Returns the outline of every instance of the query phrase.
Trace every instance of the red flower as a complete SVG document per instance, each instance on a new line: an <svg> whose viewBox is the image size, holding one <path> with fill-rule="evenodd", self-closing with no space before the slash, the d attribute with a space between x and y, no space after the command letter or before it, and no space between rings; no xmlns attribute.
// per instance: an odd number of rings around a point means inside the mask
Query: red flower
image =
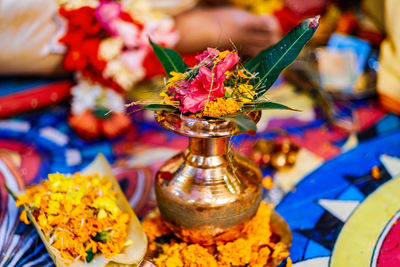
<svg viewBox="0 0 400 267"><path fill-rule="evenodd" d="M94 9L90 7L80 7L82 8L71 10L65 10L64 8L60 8L59 13L67 19L70 26L82 29L87 34L91 35L95 35L99 33L101 29L101 25L100 24L95 16L95 9Z"/></svg>
<svg viewBox="0 0 400 267"><path fill-rule="evenodd" d="M81 50L84 55L86 56L87 60L94 68L100 72L102 72L106 66L106 62L99 59L98 52L101 40L100 38L89 38L91 39L86 39L82 42L81 46Z"/></svg>
<svg viewBox="0 0 400 267"><path fill-rule="evenodd" d="M93 139L98 137L102 134L109 138L113 138L127 131L131 125L130 118L126 115L121 113L115 112L111 114L109 118L101 117L97 117L90 109L75 115L71 115L69 119L70 126L76 131L78 135L86 139Z"/></svg>
<svg viewBox="0 0 400 267"><path fill-rule="evenodd" d="M68 47L79 47L83 41L85 37L85 33L82 29L71 27L73 26L68 26L68 30L66 33L59 41L63 43Z"/></svg>
<svg viewBox="0 0 400 267"><path fill-rule="evenodd" d="M80 49L70 48L64 58L63 65L64 69L68 71L71 71L82 70L86 67L88 62L87 61L86 56L84 55Z"/></svg>
<svg viewBox="0 0 400 267"><path fill-rule="evenodd" d="M86 139L92 139L98 137L100 133L99 130L99 123L97 119L91 111L87 110L83 112L75 115L70 116L69 121L70 126L77 131L78 135L79 135Z"/></svg>
<svg viewBox="0 0 400 267"><path fill-rule="evenodd" d="M100 128L102 132L105 136L109 138L113 138L123 133L128 130L131 124L130 120L127 115L115 112L113 113L112 113L110 118L107 118L100 121Z"/></svg>

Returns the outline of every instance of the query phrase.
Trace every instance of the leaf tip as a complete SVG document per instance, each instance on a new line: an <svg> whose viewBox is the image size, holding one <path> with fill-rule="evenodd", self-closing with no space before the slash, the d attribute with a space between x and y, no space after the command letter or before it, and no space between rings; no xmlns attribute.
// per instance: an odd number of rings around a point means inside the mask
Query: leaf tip
<svg viewBox="0 0 400 267"><path fill-rule="evenodd" d="M319 26L320 16L321 15L318 15L314 17L309 19L308 27L311 28L315 29L316 28Z"/></svg>

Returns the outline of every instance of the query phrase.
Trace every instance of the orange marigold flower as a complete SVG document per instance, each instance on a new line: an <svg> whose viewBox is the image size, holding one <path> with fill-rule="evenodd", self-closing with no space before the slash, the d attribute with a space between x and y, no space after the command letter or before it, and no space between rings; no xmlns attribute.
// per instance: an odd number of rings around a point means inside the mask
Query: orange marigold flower
<svg viewBox="0 0 400 267"><path fill-rule="evenodd" d="M30 224L30 221L27 216L27 210L24 209L21 214L20 216L20 220L24 222L26 224Z"/></svg>
<svg viewBox="0 0 400 267"><path fill-rule="evenodd" d="M214 100L210 101L206 101L204 111L203 109L203 114L204 116L215 117L220 117L228 115L233 114L240 110L240 108L239 103L234 100L231 98L226 99L222 98L217 98Z"/></svg>
<svg viewBox="0 0 400 267"><path fill-rule="evenodd" d="M89 252L94 253L100 252L107 258L119 254L125 246L131 245L132 241L126 240L129 220L129 214L125 213L118 207L116 193L112 188L111 182L107 179L98 175L89 175L85 176L78 173L70 177L62 174L49 174L49 180L43 181L38 185L28 187L23 195L18 198L17 203L29 209L43 232L47 235L52 247L58 250L64 259L73 260L80 259L84 261ZM29 222L24 209L20 218L25 224Z"/></svg>
<svg viewBox="0 0 400 267"><path fill-rule="evenodd" d="M160 267L184 266L218 266L222 267L229 266L238 266L261 267L271 262L280 262L289 256L288 248L281 242L275 243L271 238L270 222L271 210L267 203L261 202L257 213L250 222L246 224L245 228L239 233L240 237L232 242L222 243L212 246L206 247L196 244L188 244L181 241L177 238L173 238L167 243L161 245L155 241L155 236L159 236L164 235L154 230L159 226L164 224L160 216L145 219L143 223L150 241L149 248L153 251L159 250L162 251L157 258L153 259L156 265ZM288 257L287 267L291 266L291 261Z"/></svg>

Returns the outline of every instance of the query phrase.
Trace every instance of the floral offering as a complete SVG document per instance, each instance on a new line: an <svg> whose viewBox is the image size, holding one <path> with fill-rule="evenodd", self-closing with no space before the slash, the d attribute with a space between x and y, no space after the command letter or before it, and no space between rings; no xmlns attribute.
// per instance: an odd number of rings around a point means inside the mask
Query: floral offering
<svg viewBox="0 0 400 267"><path fill-rule="evenodd" d="M98 114L99 106L92 103L104 102L104 97L110 103L116 100L119 104L123 100L124 92L130 89L146 76L146 70L152 66L146 66L146 62L152 62L148 58L153 56L151 47L148 40L150 36L156 43L168 47L173 46L179 39L172 19L159 13L154 12L144 3L132 0L120 1L106 1L92 0L88 1L68 0L59 0L60 7L59 13L65 23L65 34L58 40L66 49L63 65L65 70L75 72L78 84L73 88L73 97L70 124L81 135L90 139L103 135L111 138L117 136L129 127L129 120L125 113L125 107L120 105L115 109L116 104L107 111L118 112L118 117L123 117L123 123L116 123L108 117L95 116L97 120L105 120L107 124L115 125L115 131L104 131L100 128L94 127L89 128L85 125L92 125L94 120L88 113ZM82 101L82 97L89 99ZM115 93L109 93L110 89Z"/></svg>
<svg viewBox="0 0 400 267"><path fill-rule="evenodd" d="M32 215L42 231L48 239L52 248L58 251L64 260L90 262L96 254L101 253L107 258L119 254L123 248L132 244L132 240L127 240L128 223L131 218L128 213L124 213L117 205L117 193L113 190L111 182L105 177L98 175L82 175L77 173L70 177L57 173L48 175L49 179L27 188L24 194L19 196L16 201L16 205L24 207L21 218L26 224L30 223L27 217L27 210Z"/></svg>
<svg viewBox="0 0 400 267"><path fill-rule="evenodd" d="M170 112L180 112L188 115L193 114L197 117L225 118L234 121L239 126L251 130L255 130L255 124L245 115L250 112L265 109L291 109L286 106L268 101L264 95L277 79L281 71L293 62L305 44L310 40L319 25L319 16L305 20L290 32L277 44L261 52L254 58L246 62L240 62L240 57L236 51L220 51L214 48L209 48L200 55L196 57L198 64L193 67L189 68L177 52L160 46L150 41L156 55L162 63L168 78L161 92L162 101L150 104L143 108L156 111L164 110Z"/></svg>
<svg viewBox="0 0 400 267"><path fill-rule="evenodd" d="M208 247L202 246L198 244L190 244L183 242L172 235L172 232L166 227L161 218L157 216L146 218L143 222L143 226L149 241L149 250L155 254L154 261L158 267L181 266L247 266L274 266L286 259L289 267L291 262L289 257L288 247L282 242L278 241L270 226L271 210L267 203L261 202L260 206L257 213L250 222L248 222L235 241L220 243L216 245Z"/></svg>

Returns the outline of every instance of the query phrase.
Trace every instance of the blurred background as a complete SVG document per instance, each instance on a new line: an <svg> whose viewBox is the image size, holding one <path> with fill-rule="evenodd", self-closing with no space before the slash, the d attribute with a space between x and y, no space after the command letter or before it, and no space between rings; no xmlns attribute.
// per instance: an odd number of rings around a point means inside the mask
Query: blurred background
<svg viewBox="0 0 400 267"><path fill-rule="evenodd" d="M245 134L231 139L238 152L246 155L262 168L264 178L265 200L274 202L291 227L294 234L291 256L296 266L327 266L340 231L354 209L349 209L348 201L360 203L380 185L399 174L400 138L400 31L400 2L393 0L247 0L206 1L186 0L124 0L120 1L76 0L0 0L0 182L14 180L21 187L38 181L52 172L75 172L89 164L98 153L103 153L110 162L135 212L141 216L155 206L152 184L155 172L162 162L187 146L187 138L166 131L154 122L153 112L141 110L126 104L159 99L159 90L164 82L164 73L148 42L148 36L155 42L178 51L189 65L195 65L194 57L209 47L237 50L243 59L249 59L277 42L302 20L320 14L320 26L297 60L286 69L266 97L271 100L302 111L263 111L256 135ZM7 195L3 187L0 191L0 228L10 233L9 238L0 242L0 266L26 266L26 261L52 263L32 231L24 232L8 223L16 218L7 205ZM378 266L398 266L392 254L382 254ZM26 238L38 246L16 245L10 241L21 242ZM333 209L335 203L343 209ZM316 265L309 262L316 258ZM327 199L337 202L321 202ZM18 246L20 253L14 254Z"/></svg>

